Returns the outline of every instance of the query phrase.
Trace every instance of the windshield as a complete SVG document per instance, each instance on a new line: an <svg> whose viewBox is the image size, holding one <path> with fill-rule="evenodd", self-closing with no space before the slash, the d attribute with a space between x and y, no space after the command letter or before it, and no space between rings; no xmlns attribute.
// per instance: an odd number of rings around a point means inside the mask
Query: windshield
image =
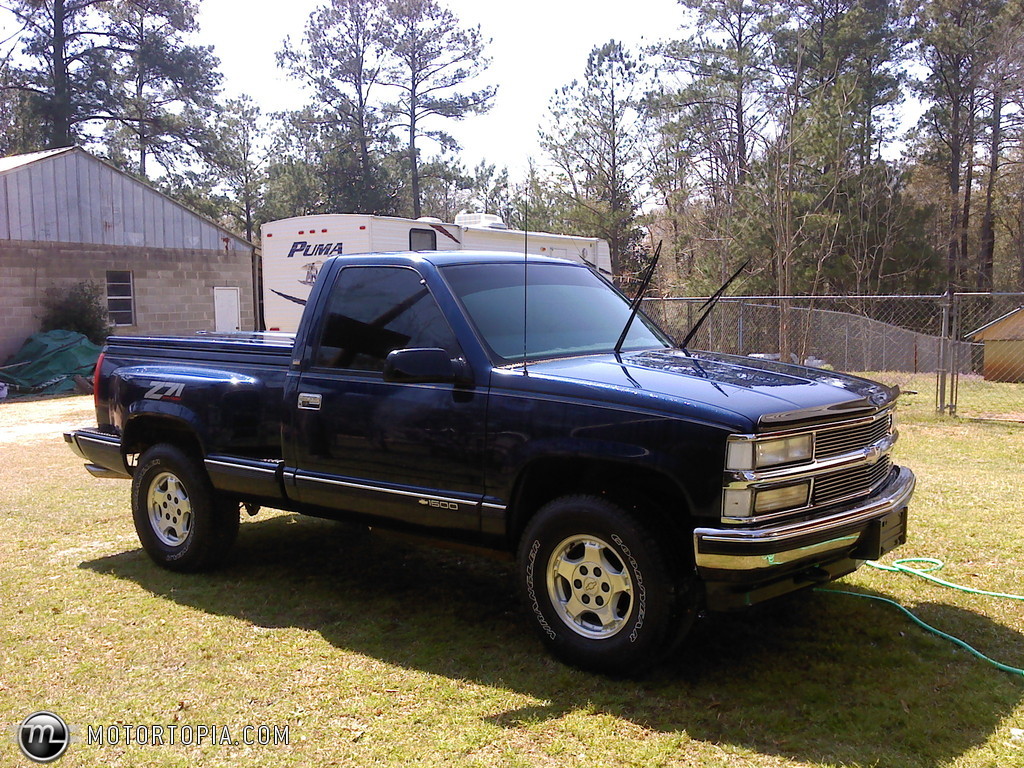
<svg viewBox="0 0 1024 768"><path fill-rule="evenodd" d="M629 304L621 294L589 270L571 265L490 263L452 266L443 269L444 275L494 357L504 363L522 360L524 355L524 273L528 288L525 307L528 319L525 340L526 359L532 360L581 354L612 352L629 316ZM641 313L634 321L621 351L670 347L669 340Z"/></svg>

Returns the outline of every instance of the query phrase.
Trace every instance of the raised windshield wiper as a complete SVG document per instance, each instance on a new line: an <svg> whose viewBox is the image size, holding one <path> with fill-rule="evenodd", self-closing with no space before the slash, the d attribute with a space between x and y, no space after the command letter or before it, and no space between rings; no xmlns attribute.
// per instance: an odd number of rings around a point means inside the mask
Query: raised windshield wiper
<svg viewBox="0 0 1024 768"><path fill-rule="evenodd" d="M701 307L703 313L698 319L679 346L684 352L688 352L687 346L710 314L716 304L732 282L736 279L749 264L752 259L748 259L744 264L739 267L713 295L709 297Z"/></svg>
<svg viewBox="0 0 1024 768"><path fill-rule="evenodd" d="M662 245L662 241L659 241L647 271L642 280L639 288L631 304L629 317L618 339L614 348L615 355L619 355L623 344L627 336L633 322L638 312L641 303L652 278L659 259Z"/></svg>

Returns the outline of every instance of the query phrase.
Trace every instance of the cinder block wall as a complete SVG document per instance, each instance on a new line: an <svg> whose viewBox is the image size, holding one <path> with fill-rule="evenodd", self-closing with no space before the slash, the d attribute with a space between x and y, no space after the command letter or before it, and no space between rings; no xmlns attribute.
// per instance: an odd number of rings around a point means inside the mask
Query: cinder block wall
<svg viewBox="0 0 1024 768"><path fill-rule="evenodd" d="M200 250L178 250L135 247L13 241L0 241L0 363L19 348L26 338L39 330L43 299L51 286L67 287L83 280L92 280L105 289L107 270L132 271L134 280L136 325L116 327L115 334L175 335L214 330L214 287L238 287L242 330L253 330L255 326L252 260L249 253Z"/></svg>

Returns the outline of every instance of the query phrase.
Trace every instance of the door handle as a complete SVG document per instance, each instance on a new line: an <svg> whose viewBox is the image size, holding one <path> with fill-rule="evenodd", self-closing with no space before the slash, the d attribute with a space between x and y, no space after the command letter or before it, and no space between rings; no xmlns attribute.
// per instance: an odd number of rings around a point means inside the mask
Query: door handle
<svg viewBox="0 0 1024 768"><path fill-rule="evenodd" d="M305 410L320 410L322 401L322 394L299 393L298 398L298 408Z"/></svg>

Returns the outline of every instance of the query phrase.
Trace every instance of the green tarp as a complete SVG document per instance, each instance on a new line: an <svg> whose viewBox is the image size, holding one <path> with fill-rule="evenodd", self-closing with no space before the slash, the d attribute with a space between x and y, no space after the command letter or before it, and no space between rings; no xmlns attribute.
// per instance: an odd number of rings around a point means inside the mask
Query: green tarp
<svg viewBox="0 0 1024 768"><path fill-rule="evenodd" d="M0 368L0 383L7 384L9 397L24 394L51 394L75 391L74 375L80 375L90 379L101 349L79 333L68 331L56 330L32 335L17 353Z"/></svg>

